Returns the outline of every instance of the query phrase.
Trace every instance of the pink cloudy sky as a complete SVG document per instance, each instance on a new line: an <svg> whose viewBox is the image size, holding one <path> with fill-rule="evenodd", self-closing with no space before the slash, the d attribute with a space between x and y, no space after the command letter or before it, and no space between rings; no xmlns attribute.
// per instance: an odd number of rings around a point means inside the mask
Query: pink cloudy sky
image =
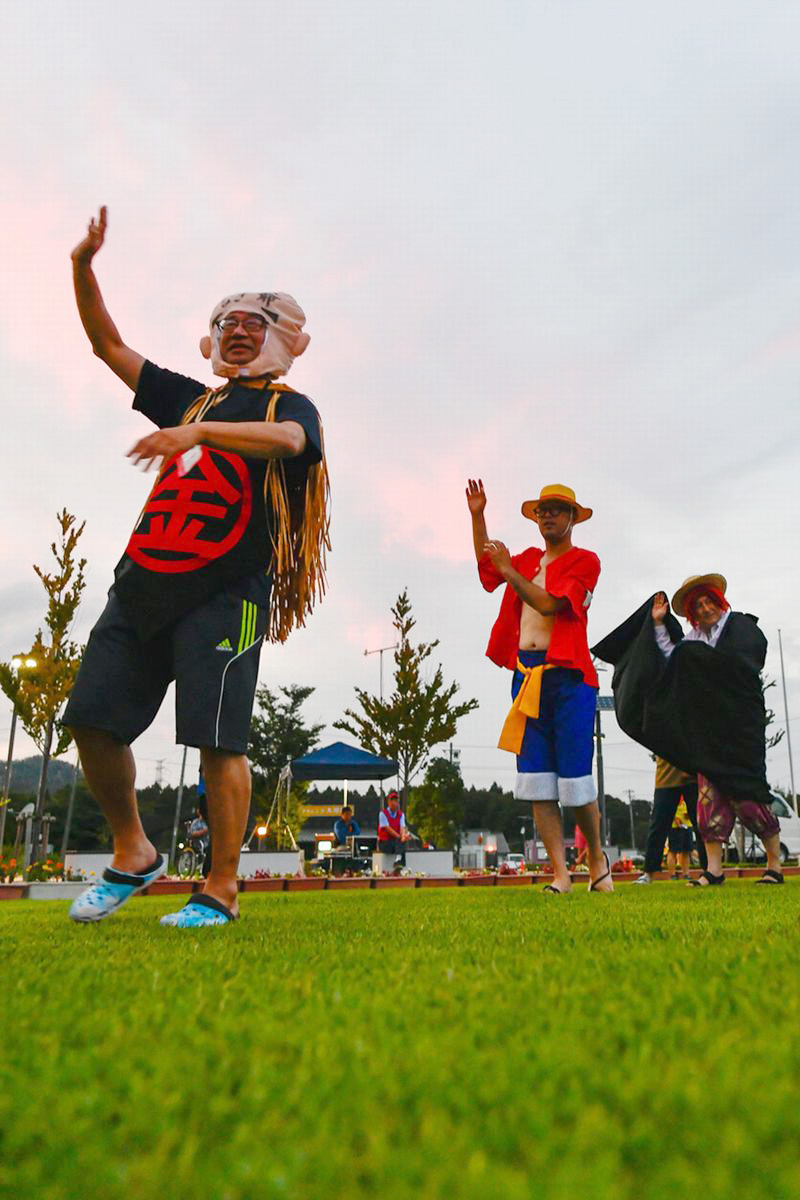
<svg viewBox="0 0 800 1200"><path fill-rule="evenodd" d="M452 0L222 5L203 0L110 7L88 0L78 10L36 0L6 16L1 196L4 520L0 534L0 657L29 645L43 604L30 563L45 561L61 505L85 519L89 581L75 634L85 640L148 486L123 455L145 428L122 385L91 355L74 311L68 253L101 202L109 205L110 234L96 268L110 309L128 343L163 365L209 380L196 346L216 299L239 288L288 289L305 307L313 342L289 380L314 398L325 420L334 495L330 594L305 631L262 655L262 681L314 685L308 716L331 727L359 687L378 687L378 661L362 652L392 642L389 605L408 586L422 638L439 637L444 672L481 703L456 736L468 783L512 783L513 760L493 748L507 703L508 678L482 656L498 600L477 586L463 492L466 476L482 475L490 498L489 529L519 550L535 532L518 508L546 482L568 482L596 513L579 538L604 560L590 627L599 638L651 592L704 569L726 573L734 606L759 614L770 641L768 672L778 677L777 629L783 632L795 743L800 738L800 628L797 554L800 315L797 220L798 11L789 4L677 3L662 11L633 2L575 3ZM609 720L606 754L608 790L645 796L652 787L652 764ZM153 779L158 759L173 782L179 765L169 700L139 747L142 781ZM770 759L772 782L789 784L784 745ZM9 713L0 716L0 751L8 736Z"/></svg>

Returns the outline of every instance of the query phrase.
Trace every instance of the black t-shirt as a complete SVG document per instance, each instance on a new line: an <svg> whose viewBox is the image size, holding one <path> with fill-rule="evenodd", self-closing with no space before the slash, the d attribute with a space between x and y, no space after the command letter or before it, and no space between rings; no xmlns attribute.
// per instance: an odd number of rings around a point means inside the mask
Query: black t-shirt
<svg viewBox="0 0 800 1200"><path fill-rule="evenodd" d="M193 449L189 462L181 455L166 461L115 571L115 591L143 640L221 590L230 590L263 606L269 602L272 512L263 500L267 461L202 445ZM145 362L133 406L163 429L178 426L185 411L206 389L202 383ZM290 502L301 503L308 468L322 458L322 438L318 413L308 398L292 391L280 393L275 418L277 422L292 420L303 426L307 441L303 454L283 461ZM234 382L226 396L205 414L203 422L263 421L272 396L269 387L258 389Z"/></svg>

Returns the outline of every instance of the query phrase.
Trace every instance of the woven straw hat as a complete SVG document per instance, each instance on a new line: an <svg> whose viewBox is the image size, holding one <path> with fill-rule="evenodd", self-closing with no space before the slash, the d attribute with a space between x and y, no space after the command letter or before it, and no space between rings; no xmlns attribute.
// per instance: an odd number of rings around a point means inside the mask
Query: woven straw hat
<svg viewBox="0 0 800 1200"><path fill-rule="evenodd" d="M577 501L573 490L565 485L555 484L542 487L539 499L524 502L521 509L523 516L532 520L536 520L538 505L542 502L549 500L559 500L571 506L576 511L575 524L588 520L592 516L593 510L580 505Z"/></svg>
<svg viewBox="0 0 800 1200"><path fill-rule="evenodd" d="M694 589L703 585L711 585L724 596L727 588L727 580L720 574L711 574L692 576L686 579L672 597L671 605L673 610L678 616L686 617L685 604L686 598Z"/></svg>

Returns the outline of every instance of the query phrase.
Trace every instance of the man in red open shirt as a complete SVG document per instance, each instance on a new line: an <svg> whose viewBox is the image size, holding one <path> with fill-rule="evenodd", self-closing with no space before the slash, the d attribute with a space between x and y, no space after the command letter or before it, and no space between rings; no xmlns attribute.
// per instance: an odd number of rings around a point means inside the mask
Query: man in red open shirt
<svg viewBox="0 0 800 1200"><path fill-rule="evenodd" d="M533 802L534 817L554 871L553 883L546 890L562 893L572 889L566 862L559 804L574 809L575 820L587 839L592 891L613 891L608 862L601 845L597 795L592 773L593 729L598 682L587 644L587 612L600 571L600 561L594 553L571 545L572 526L590 518L593 510L579 505L572 490L560 484L542 488L539 498L522 504L523 515L537 522L546 548L530 548L512 557L503 542L488 539L484 513L487 498L481 480L469 480L466 493L472 520L474 546L481 583L489 592L506 582L499 615L492 630L486 655L498 665L512 670L512 706L498 745L517 754L516 797Z"/></svg>

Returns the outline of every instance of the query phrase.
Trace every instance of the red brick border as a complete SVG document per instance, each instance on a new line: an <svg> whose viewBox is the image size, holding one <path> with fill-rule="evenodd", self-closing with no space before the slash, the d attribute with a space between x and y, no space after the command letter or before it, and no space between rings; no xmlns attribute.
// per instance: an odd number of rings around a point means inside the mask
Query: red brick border
<svg viewBox="0 0 800 1200"><path fill-rule="evenodd" d="M0 900L11 900L26 899L28 894L28 884L22 883L2 883L0 886Z"/></svg>
<svg viewBox="0 0 800 1200"><path fill-rule="evenodd" d="M250 879L244 879L239 881L239 892L282 892L286 890L287 880L285 877L276 878Z"/></svg>
<svg viewBox="0 0 800 1200"><path fill-rule="evenodd" d="M546 885L552 881L551 874L530 873L519 875L465 875L444 877L374 876L331 878L324 876L254 879L239 880L240 892L294 892L332 890L382 890L388 888L475 887ZM202 889L203 881L199 879L184 880L160 879L141 891L140 895L186 895L196 893ZM0 883L0 901L27 899L30 885L26 883ZM763 867L728 867L725 874L731 878L757 878L763 874ZM613 873L614 883L631 882L639 877L639 872ZM581 872L570 875L573 883L589 883L588 873ZM783 874L788 877L800 875L800 866L783 867ZM652 877L657 881L669 881L667 872L657 872ZM698 871L693 871L692 876L697 877Z"/></svg>

